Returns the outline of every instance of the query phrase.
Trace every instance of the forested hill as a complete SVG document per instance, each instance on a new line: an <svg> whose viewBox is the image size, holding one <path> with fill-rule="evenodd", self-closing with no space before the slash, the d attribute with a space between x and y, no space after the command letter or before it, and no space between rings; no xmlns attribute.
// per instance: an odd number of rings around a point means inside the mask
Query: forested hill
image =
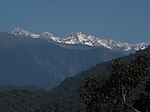
<svg viewBox="0 0 150 112"><path fill-rule="evenodd" d="M95 77L108 78L110 74L107 72L106 65L108 65L111 61L107 62L106 62L98 64L95 66L73 77L65 79L58 87L54 88L50 91L46 91L42 89L32 91L28 90L15 89L3 91L2 89L0 92L0 111L5 112L52 112L84 112L84 108L82 102L80 98L80 92L86 78L91 77ZM122 60L125 62L127 62L132 59L133 59L137 56L144 54L148 55L150 58L150 45L148 48L142 51L139 51L134 54L129 54L131 55L120 58Z"/></svg>
<svg viewBox="0 0 150 112"><path fill-rule="evenodd" d="M58 100L54 100L55 104L60 105L60 108L67 108L71 109L74 108L74 111L77 112L78 112L79 107L82 111L82 106L79 104L81 104L81 100L79 95L82 87L84 85L84 81L88 78L93 77L97 77L104 78L104 79L108 78L110 74L109 73L107 70L106 66L110 63L111 63L111 61L107 61L109 62L100 63L93 67L88 70L84 71L79 74L75 76L70 78L66 78L58 87L52 89L50 93L51 93L52 97L52 99L56 99ZM129 56L125 56L121 58L120 59L124 61L126 63L131 60L140 55L142 55L144 54L149 56L150 58L150 45L148 48L144 50L138 51L134 54L130 54ZM68 112L70 111L65 111ZM69 103L70 102L72 103Z"/></svg>

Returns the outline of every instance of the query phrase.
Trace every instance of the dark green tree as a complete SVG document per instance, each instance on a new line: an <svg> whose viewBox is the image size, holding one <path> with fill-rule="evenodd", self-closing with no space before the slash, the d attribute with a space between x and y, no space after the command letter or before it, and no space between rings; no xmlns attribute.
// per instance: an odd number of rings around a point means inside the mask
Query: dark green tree
<svg viewBox="0 0 150 112"><path fill-rule="evenodd" d="M142 112L150 112L150 78L149 81L148 80L146 84L145 85L145 89L144 87L145 91L139 95L139 98L134 101L134 105L133 106L138 110Z"/></svg>
<svg viewBox="0 0 150 112"><path fill-rule="evenodd" d="M93 79L88 79L85 83L84 87L81 93L81 97L83 100L86 107L86 111L89 112L100 112L104 110L104 111L117 112L137 112L138 110L132 106L132 101L131 99L133 90L138 86L141 85L145 84L148 79L149 75L149 71L150 61L149 57L142 55L143 56L139 56L127 63L124 63L119 59L114 60L109 66L108 64L108 70L109 70L111 74L108 80L101 80L97 78ZM107 107L107 111L106 109Z"/></svg>

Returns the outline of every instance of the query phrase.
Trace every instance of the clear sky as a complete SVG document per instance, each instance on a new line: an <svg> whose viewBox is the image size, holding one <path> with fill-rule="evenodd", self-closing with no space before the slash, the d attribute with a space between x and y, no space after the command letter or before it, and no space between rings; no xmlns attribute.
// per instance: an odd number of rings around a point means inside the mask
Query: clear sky
<svg viewBox="0 0 150 112"><path fill-rule="evenodd" d="M10 32L14 28L19 26L23 28L36 33L41 33L45 31L48 31L52 33L57 36L64 37L68 35L72 32L82 32L86 34L91 34L100 37L108 39L113 39L119 41L123 41L132 43L145 42L150 43L150 0L0 0L0 31Z"/></svg>

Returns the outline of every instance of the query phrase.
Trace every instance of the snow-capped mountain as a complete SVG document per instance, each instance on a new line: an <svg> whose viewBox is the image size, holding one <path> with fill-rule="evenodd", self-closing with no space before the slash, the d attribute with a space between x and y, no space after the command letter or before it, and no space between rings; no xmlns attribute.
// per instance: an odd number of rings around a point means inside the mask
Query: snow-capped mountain
<svg viewBox="0 0 150 112"><path fill-rule="evenodd" d="M80 32L78 33L73 33L69 36L65 38L61 38L57 37L52 34L48 32L44 32L43 34L38 34L32 33L23 29L18 27L19 28L15 28L12 32L12 34L25 37L40 38L47 39L48 41L52 41L61 46L63 47L65 46L61 44L73 45L77 45L77 44L81 45L85 45L93 47L104 47L110 49L119 51L128 53L133 52L140 50L142 50L149 46L148 45L147 43L131 44L123 42L113 41L115 40L109 40L98 38L94 36L90 35L86 35Z"/></svg>
<svg viewBox="0 0 150 112"><path fill-rule="evenodd" d="M45 32L39 36L42 38L48 38L46 39L51 40L55 42L60 42L61 39L59 37L55 37L52 33L46 32Z"/></svg>
<svg viewBox="0 0 150 112"><path fill-rule="evenodd" d="M35 38L39 38L41 36L38 34L32 33L23 29L19 27L18 27L14 29L11 34L18 35L19 36L30 37Z"/></svg>
<svg viewBox="0 0 150 112"><path fill-rule="evenodd" d="M57 42L59 42L60 39L58 37L54 37L53 34L49 33L50 32L45 32L41 34L32 33L19 27L15 28L11 33L11 34L16 35L23 37L27 37L38 38L43 38Z"/></svg>
<svg viewBox="0 0 150 112"><path fill-rule="evenodd" d="M86 45L81 45L81 46L85 47L85 50L78 49L74 49L76 47L80 47L80 45L75 45L65 44L63 43L53 42L44 38L44 39L40 37L40 39L28 37L18 36L13 35L9 33L4 32L0 32L0 52L0 63L0 75L0 85L38 85L39 87L43 87L47 89L49 89L57 85L67 77L70 77L84 70L88 69L98 63L110 60L119 57L124 56L124 54L116 51L113 51L109 49L101 47L88 49ZM51 36L53 35L47 34L49 33L44 33L47 39L47 35ZM62 45L66 46L64 47L60 46ZM9 71L8 68L12 68ZM69 46L73 46L73 49L71 47ZM66 47L70 47L69 49Z"/></svg>
<svg viewBox="0 0 150 112"><path fill-rule="evenodd" d="M147 43L131 44L123 42L113 41L115 40L109 40L97 38L94 36L90 35L86 35L80 32L79 33L75 33L68 37L63 39L62 42L62 43L71 44L82 44L92 46L100 46L110 49L116 50L120 50L120 51L122 50L127 52L132 51L130 52L135 51L142 50L146 48L147 46L148 48L148 44Z"/></svg>

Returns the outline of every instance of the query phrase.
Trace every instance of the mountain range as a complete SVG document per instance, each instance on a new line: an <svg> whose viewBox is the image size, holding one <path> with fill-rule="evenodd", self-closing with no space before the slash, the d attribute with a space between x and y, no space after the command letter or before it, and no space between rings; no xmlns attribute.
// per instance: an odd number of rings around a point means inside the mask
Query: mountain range
<svg viewBox="0 0 150 112"><path fill-rule="evenodd" d="M74 46L69 46L72 45L84 45L89 46L87 48L103 47L114 50L121 52L126 54L135 52L136 51L145 49L148 45L147 43L130 44L125 42L120 42L113 40L101 39L101 38L90 35L86 35L81 32L77 33L73 33L70 35L64 38L57 37L52 34L53 33L45 32L41 34L32 33L19 27L16 27L11 33L11 34L16 35L23 37L41 38L42 38L55 43L62 47L69 48L73 49L73 48L77 49L85 48L85 46L84 47L82 46L78 47Z"/></svg>
<svg viewBox="0 0 150 112"><path fill-rule="evenodd" d="M71 45L71 47L67 44L63 44L63 46L69 46L70 48L62 47L61 48L62 44L61 45L46 39L40 38L31 38L30 36L26 35L23 36L19 35L9 34L11 33L0 32L0 85L14 85L19 86L32 85L36 85L43 88L47 88L49 89L55 86L56 86L67 77L69 77L73 76L78 73L91 67L98 63L105 61L107 61L120 56L123 56L124 54L114 50L108 49L104 47L92 47L81 45ZM72 47L73 47L73 49L69 49Z"/></svg>
<svg viewBox="0 0 150 112"><path fill-rule="evenodd" d="M27 88L22 87L22 88L18 87L14 89L12 87L4 88L2 89L4 90L0 90L0 110L7 112L17 112L15 111L24 112L84 112L85 110L85 106L82 101L80 97L81 90L83 89L84 83L86 79L90 77L91 78L95 77L103 79L108 79L110 75L110 74L107 70L106 66L110 64L114 60L110 60L110 61L99 63L89 69L82 72L81 72L75 76L68 78L67 78L58 86L54 88L49 91L46 91L42 89L34 90L36 89L30 90L25 89ZM137 51L135 54L131 54L127 56L122 57L118 58L120 59L125 63L127 63L134 59L138 56L142 55L146 55L150 57L150 46L144 50ZM135 91L136 95L133 95L134 98L138 98L138 94L141 92L140 89L144 90L145 89L140 87ZM101 112L110 112L106 110L105 110ZM134 92L133 90L132 95ZM142 105L142 103L139 104Z"/></svg>
<svg viewBox="0 0 150 112"><path fill-rule="evenodd" d="M56 37L52 34L48 32L41 34L32 33L23 29L18 27L14 29L11 33L0 32L0 85L14 85L19 86L32 85L36 85L40 87L49 89L58 85L62 81L66 78L73 76L80 72L89 68L97 64L98 63L103 62L132 53L140 49L144 49L149 45L145 43L135 44L131 44L119 42L112 40L101 39L90 35L86 35L82 33L76 33L72 34L65 38Z"/></svg>

